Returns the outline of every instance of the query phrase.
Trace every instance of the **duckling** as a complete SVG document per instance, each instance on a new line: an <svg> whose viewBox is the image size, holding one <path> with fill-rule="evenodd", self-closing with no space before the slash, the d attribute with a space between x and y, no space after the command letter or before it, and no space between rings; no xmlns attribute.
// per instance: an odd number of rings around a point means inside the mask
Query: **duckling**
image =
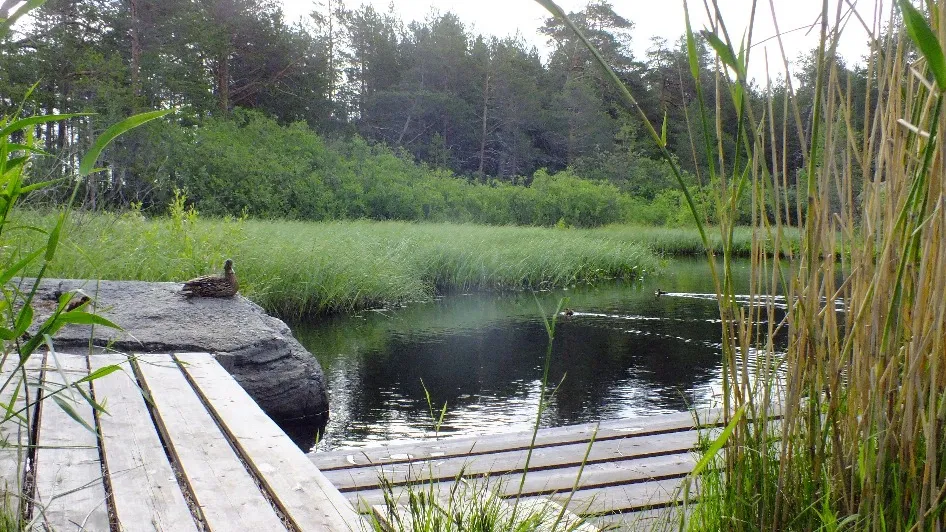
<svg viewBox="0 0 946 532"><path fill-rule="evenodd" d="M232 259L227 259L224 264L224 276L207 275L195 278L184 283L182 290L182 294L187 298L194 297L231 297L236 294L239 288L237 277L236 277Z"/></svg>
<svg viewBox="0 0 946 532"><path fill-rule="evenodd" d="M86 294L80 290L76 290L76 296L69 303L66 308L66 312L70 312L79 308L91 301L91 298Z"/></svg>

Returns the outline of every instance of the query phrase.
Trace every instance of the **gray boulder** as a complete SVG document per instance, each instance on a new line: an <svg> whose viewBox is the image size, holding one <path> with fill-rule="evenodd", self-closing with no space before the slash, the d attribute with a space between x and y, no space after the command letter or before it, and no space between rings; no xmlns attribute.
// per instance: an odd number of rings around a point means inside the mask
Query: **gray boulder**
<svg viewBox="0 0 946 532"><path fill-rule="evenodd" d="M323 372L317 361L293 336L286 323L265 313L261 307L239 295L232 298L185 298L180 294L181 283L159 283L128 281L98 281L45 279L34 301L34 329L55 310L58 294L79 288L92 298L97 313L123 328L119 331L99 326L93 327L68 325L55 335L54 347L63 352L88 350L90 335L96 345L123 352L152 353L211 352L269 416L279 421L306 420L306 426L323 427L328 417L328 404Z"/></svg>

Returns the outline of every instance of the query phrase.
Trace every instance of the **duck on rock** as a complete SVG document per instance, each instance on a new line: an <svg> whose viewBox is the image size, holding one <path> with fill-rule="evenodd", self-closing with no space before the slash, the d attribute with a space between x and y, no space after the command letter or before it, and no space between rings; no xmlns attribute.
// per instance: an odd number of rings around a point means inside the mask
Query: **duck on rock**
<svg viewBox="0 0 946 532"><path fill-rule="evenodd" d="M209 275L198 277L185 282L182 290L182 294L187 297L231 297L235 295L239 288L238 282L233 265L233 259L227 259L224 264L224 276Z"/></svg>

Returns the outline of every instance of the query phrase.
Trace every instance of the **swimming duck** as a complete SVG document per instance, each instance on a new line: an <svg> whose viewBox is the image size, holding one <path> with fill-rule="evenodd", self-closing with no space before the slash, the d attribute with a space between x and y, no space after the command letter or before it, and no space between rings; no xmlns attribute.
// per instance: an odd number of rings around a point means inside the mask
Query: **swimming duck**
<svg viewBox="0 0 946 532"><path fill-rule="evenodd" d="M181 292L187 297L231 297L237 293L239 287L237 278L234 271L232 259L227 259L224 264L224 276L209 275L198 277L185 282Z"/></svg>
<svg viewBox="0 0 946 532"><path fill-rule="evenodd" d="M655 292L655 297L659 297L662 295L666 295L668 292L662 290L658 288Z"/></svg>

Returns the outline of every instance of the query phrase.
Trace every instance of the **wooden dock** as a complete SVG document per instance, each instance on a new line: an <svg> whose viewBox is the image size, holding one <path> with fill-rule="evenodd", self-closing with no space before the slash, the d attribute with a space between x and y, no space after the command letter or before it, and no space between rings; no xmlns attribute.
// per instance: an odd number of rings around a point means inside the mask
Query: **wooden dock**
<svg viewBox="0 0 946 532"><path fill-rule="evenodd" d="M17 362L9 358L3 366L3 392L0 400L7 419L0 427L0 484L12 510L26 516L34 529L65 531L284 531L365 530L369 527L348 502L305 455L256 404L212 356L205 353L163 355L91 355L46 354L29 359L24 367L27 385L21 388L11 374ZM116 364L121 370L90 381L83 378ZM80 395L92 396L106 411L95 411ZM28 432L24 424L27 417L35 428ZM36 402L37 392L46 396Z"/></svg>
<svg viewBox="0 0 946 532"><path fill-rule="evenodd" d="M386 503L381 478L389 484L388 492L400 503L406 503L410 492L431 491L446 496L459 480L488 483L489 491L509 501L517 499L531 503L548 499L565 506L592 525L603 528L615 527L628 530L651 530L676 522L679 511L679 488L695 464L696 456L692 451L698 443L699 432L691 412L604 422L597 424L542 429L537 433L524 481L522 477L532 439L532 432L420 441L360 449L313 453L309 456L327 478L362 512ZM701 416L701 427L710 428L718 425L719 411L710 411Z"/></svg>

